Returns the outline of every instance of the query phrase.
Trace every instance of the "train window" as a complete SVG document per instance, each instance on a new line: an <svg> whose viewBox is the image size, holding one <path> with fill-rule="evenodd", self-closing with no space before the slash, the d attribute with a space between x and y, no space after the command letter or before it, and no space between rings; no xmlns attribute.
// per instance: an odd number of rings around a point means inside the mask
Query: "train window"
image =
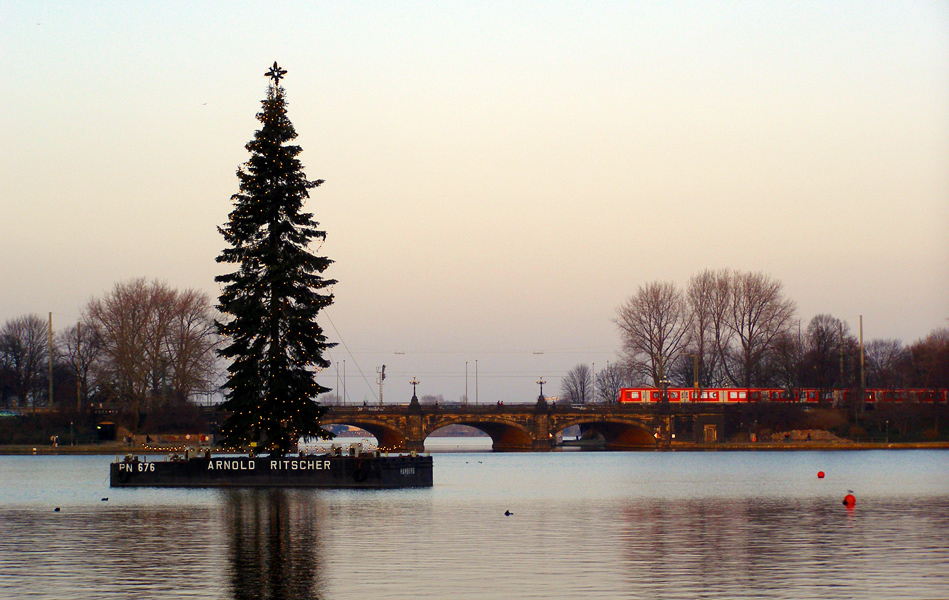
<svg viewBox="0 0 949 600"><path fill-rule="evenodd" d="M640 392L638 391L630 391L628 396L632 399L638 399L640 396Z"/></svg>
<svg viewBox="0 0 949 600"><path fill-rule="evenodd" d="M674 391L670 392L669 392L671 400L672 399L678 399L679 397L679 393Z"/></svg>
<svg viewBox="0 0 949 600"><path fill-rule="evenodd" d="M737 392L733 391L729 392L729 398L734 399L738 398L737 397Z"/></svg>

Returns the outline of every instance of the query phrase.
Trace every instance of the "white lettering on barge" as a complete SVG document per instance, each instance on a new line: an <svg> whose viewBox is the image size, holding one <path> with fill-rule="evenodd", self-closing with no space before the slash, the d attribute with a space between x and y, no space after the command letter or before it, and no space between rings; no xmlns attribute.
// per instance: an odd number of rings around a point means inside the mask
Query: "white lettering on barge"
<svg viewBox="0 0 949 600"><path fill-rule="evenodd" d="M155 472L155 464L147 462L126 462L118 464L118 471L131 473L134 472Z"/></svg>
<svg viewBox="0 0 949 600"><path fill-rule="evenodd" d="M252 461L245 461L238 459L215 459L208 462L208 470L255 470L256 463Z"/></svg>
<svg viewBox="0 0 949 600"><path fill-rule="evenodd" d="M319 470L331 470L331 462L328 460L309 460L287 459L277 459L273 460L269 460L269 470L276 471ZM254 470L256 466L256 462L252 460L232 459L211 459L208 464L207 470L211 471L232 470L239 470L243 471Z"/></svg>
<svg viewBox="0 0 949 600"><path fill-rule="evenodd" d="M269 460L269 467L271 471L278 470L329 470L331 463L327 460L319 460L313 461L307 460L285 459Z"/></svg>

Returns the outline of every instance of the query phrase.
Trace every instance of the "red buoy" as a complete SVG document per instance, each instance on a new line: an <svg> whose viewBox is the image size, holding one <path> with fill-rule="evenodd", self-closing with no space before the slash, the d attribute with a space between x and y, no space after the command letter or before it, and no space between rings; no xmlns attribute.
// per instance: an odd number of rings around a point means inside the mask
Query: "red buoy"
<svg viewBox="0 0 949 600"><path fill-rule="evenodd" d="M823 471L819 471L817 475L817 476L819 479L823 479L825 477L825 473Z"/></svg>
<svg viewBox="0 0 949 600"><path fill-rule="evenodd" d="M855 497L852 493L848 493L843 500L843 505L849 508L854 508L856 501Z"/></svg>

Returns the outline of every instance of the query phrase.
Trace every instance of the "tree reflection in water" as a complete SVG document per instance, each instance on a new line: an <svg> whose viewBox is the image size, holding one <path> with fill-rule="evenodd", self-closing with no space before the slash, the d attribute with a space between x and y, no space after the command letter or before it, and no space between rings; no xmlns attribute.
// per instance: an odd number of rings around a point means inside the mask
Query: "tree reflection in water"
<svg viewBox="0 0 949 600"><path fill-rule="evenodd" d="M228 537L231 595L236 600L251 600L318 599L320 595L318 521L319 513L316 496L307 491L275 489L226 490L224 518Z"/></svg>

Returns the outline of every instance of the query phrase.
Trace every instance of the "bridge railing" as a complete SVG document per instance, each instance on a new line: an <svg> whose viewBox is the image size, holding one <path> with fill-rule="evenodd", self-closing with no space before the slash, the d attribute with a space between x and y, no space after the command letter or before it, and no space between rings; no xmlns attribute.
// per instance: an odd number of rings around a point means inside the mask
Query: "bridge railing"
<svg viewBox="0 0 949 600"><path fill-rule="evenodd" d="M367 415L375 413L388 414L410 414L420 412L426 414L442 413L485 414L510 414L538 411L537 405L529 403L507 404L453 404L424 404L414 407L408 404L392 404L355 406L351 405L328 406L332 413L338 414ZM636 414L660 412L668 408L655 403L633 404L613 404L587 404L579 405L549 404L539 410L553 413L594 414L605 414L628 413Z"/></svg>

